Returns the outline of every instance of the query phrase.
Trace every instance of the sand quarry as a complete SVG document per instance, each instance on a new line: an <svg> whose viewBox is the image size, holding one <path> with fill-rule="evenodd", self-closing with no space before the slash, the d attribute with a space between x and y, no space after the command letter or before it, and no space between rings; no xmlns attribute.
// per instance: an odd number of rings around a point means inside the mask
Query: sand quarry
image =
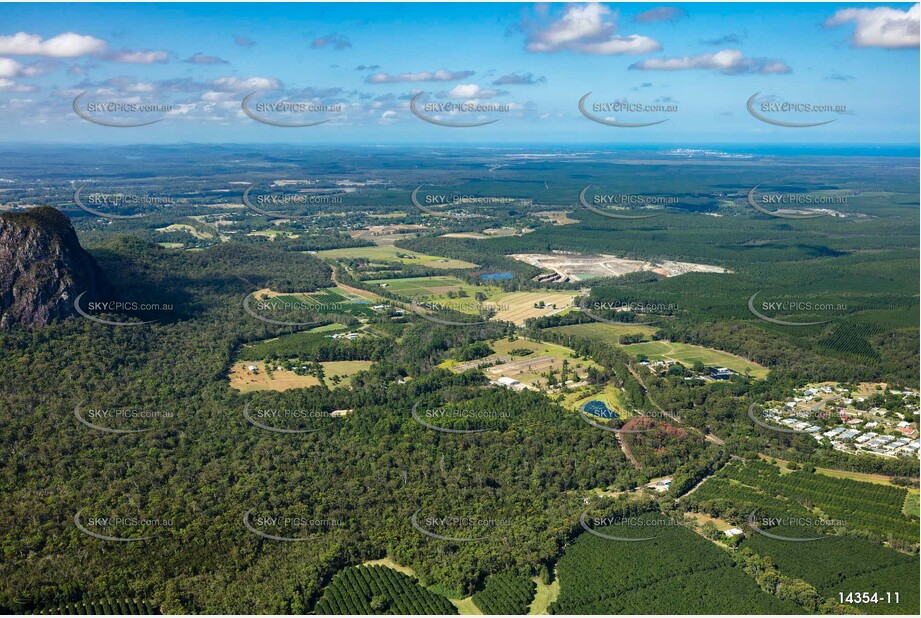
<svg viewBox="0 0 921 618"><path fill-rule="evenodd" d="M538 276L538 280L548 282L572 282L598 277L608 277L621 276L632 272L649 271L668 277L694 272L713 273L728 273L732 271L722 267L700 264L667 260L649 261L627 259L609 255L588 255L573 253L556 252L551 254L514 254L509 257L545 270L551 270L554 274Z"/></svg>

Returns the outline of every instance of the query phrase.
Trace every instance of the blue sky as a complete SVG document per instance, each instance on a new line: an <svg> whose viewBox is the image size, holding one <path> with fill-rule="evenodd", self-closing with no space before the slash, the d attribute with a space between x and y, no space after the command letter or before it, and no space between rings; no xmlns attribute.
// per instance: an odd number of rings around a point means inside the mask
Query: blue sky
<svg viewBox="0 0 921 618"><path fill-rule="evenodd" d="M0 141L120 142L451 143L538 142L620 144L665 143L917 143L919 131L919 4L679 4L272 4L236 3L232 4L4 4L0 26ZM79 118L72 108L75 96L86 92L79 105L89 116L117 123L160 122L147 126L114 129ZM834 122L809 128L782 127L755 119L745 104L758 91L754 106L769 118L793 123ZM291 123L327 121L317 126L284 128L255 121L241 111L241 100L251 92L250 110L262 119ZM626 123L668 122L635 128L612 127L585 118L578 109L579 98L592 91L586 104L592 115L604 121ZM768 105L781 102L831 105L834 111L804 113L779 111ZM474 127L447 127L421 120L410 110L410 100L419 93L421 114L445 123L495 123ZM151 112L90 111L88 104L150 104ZM264 104L282 102L319 106L319 111L273 111ZM640 112L594 108L595 104L626 102L656 109ZM474 111L444 112L430 105L452 102L478 106Z"/></svg>

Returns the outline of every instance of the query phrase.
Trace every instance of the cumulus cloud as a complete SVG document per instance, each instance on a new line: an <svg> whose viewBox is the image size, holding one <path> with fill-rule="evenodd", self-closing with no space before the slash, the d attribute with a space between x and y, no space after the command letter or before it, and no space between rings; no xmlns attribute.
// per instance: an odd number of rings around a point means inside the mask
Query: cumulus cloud
<svg viewBox="0 0 921 618"><path fill-rule="evenodd" d="M713 53L689 56L658 58L649 59L635 63L628 68L632 70L678 71L685 70L713 70L727 75L746 74L781 74L793 72L791 68L781 61L763 58L746 58L741 51L728 49Z"/></svg>
<svg viewBox="0 0 921 618"><path fill-rule="evenodd" d="M205 55L200 52L197 52L182 62L204 65L227 64L227 61L221 58L214 56Z"/></svg>
<svg viewBox="0 0 921 618"><path fill-rule="evenodd" d="M233 38L235 44L241 47L248 48L252 48L256 43L252 40L244 36L235 35Z"/></svg>
<svg viewBox="0 0 921 618"><path fill-rule="evenodd" d="M471 99L476 98L480 99L485 98L490 98L495 96L499 93L495 90L487 89L482 89L478 84L461 84L456 86L448 92L448 97L453 98Z"/></svg>
<svg viewBox="0 0 921 618"><path fill-rule="evenodd" d="M32 77L42 75L48 73L58 66L58 61L42 61L25 64L10 58L4 58L0 57L0 78L25 77Z"/></svg>
<svg viewBox="0 0 921 618"><path fill-rule="evenodd" d="M106 42L94 37L70 32L61 34L49 39L43 39L40 35L19 32L13 35L0 36L0 55L19 55L42 56L53 58L71 58L93 54L101 52L106 48Z"/></svg>
<svg viewBox="0 0 921 618"><path fill-rule="evenodd" d="M163 64L169 61L169 52L162 50L138 50L123 49L107 51L99 55L101 59L117 63L134 64Z"/></svg>
<svg viewBox="0 0 921 618"><path fill-rule="evenodd" d="M12 59L6 58L0 58L0 78L6 78L17 77L21 75L22 68L22 64Z"/></svg>
<svg viewBox="0 0 921 618"><path fill-rule="evenodd" d="M311 47L315 49L320 49L328 47L338 50L350 48L353 46L345 35L334 33L322 37L315 38L311 43Z"/></svg>
<svg viewBox="0 0 921 618"><path fill-rule="evenodd" d="M40 89L36 86L32 85L18 84L13 80L0 77L0 92L29 93L37 92Z"/></svg>
<svg viewBox="0 0 921 618"><path fill-rule="evenodd" d="M457 71L450 71L442 69L432 72L402 73L398 75L394 75L385 73L376 73L368 76L365 81L369 83L377 84L390 83L413 82L439 82L454 81L467 78L474 75L474 71L467 70Z"/></svg>
<svg viewBox="0 0 921 618"><path fill-rule="evenodd" d="M855 27L851 42L854 47L875 47L889 49L906 49L919 47L919 39L921 39L921 4L916 4L906 11L888 7L862 8L851 8L839 10L825 22L826 26L833 27L853 22Z"/></svg>
<svg viewBox="0 0 921 618"><path fill-rule="evenodd" d="M240 78L233 76L227 76L208 81L208 86L213 90L221 92L248 92L264 90L273 90L281 87L281 82L274 78L258 77Z"/></svg>
<svg viewBox="0 0 921 618"><path fill-rule="evenodd" d="M667 6L662 6L648 10L637 15L632 20L637 23L646 23L662 21L674 21L687 16L687 12L680 8Z"/></svg>
<svg viewBox="0 0 921 618"><path fill-rule="evenodd" d="M600 4L589 4L581 5L573 4L567 6L561 17L545 26L523 24L523 29L527 32L526 51L540 53L552 53L566 51L592 55L638 54L659 51L661 47L660 43L654 39L636 34L622 35L616 34L616 17L608 7Z"/></svg>
<svg viewBox="0 0 921 618"><path fill-rule="evenodd" d="M532 85L540 83L546 83L547 80L545 76L536 77L531 73L511 73L502 76L492 82L492 85Z"/></svg>

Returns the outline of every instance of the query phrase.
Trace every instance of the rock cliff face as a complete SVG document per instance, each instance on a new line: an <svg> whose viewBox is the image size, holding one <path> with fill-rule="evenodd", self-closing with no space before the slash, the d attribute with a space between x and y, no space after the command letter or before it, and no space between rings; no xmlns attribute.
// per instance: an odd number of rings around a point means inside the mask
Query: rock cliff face
<svg viewBox="0 0 921 618"><path fill-rule="evenodd" d="M32 328L77 315L74 305L75 298L82 292L86 292L80 303L103 299L110 294L111 288L105 276L94 260L80 245L76 234L68 218L52 207L39 207L20 213L0 213L0 328L9 328L16 325Z"/></svg>

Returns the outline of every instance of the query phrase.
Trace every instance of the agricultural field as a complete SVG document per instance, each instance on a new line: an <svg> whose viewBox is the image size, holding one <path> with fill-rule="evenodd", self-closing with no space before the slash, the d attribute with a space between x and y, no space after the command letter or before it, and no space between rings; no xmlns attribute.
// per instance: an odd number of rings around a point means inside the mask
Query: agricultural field
<svg viewBox="0 0 921 618"><path fill-rule="evenodd" d="M504 293L489 297L488 302L496 304L499 308L494 319L512 322L519 326L524 324L527 319L537 318L564 312L574 306L574 299L579 295L575 292L540 292L516 292Z"/></svg>
<svg viewBox="0 0 921 618"><path fill-rule="evenodd" d="M652 341L621 346L625 351L635 357L644 356L650 360L676 361L689 366L698 361L709 367L726 367L742 375L747 373L756 378L765 378L770 371L754 362L729 353L700 346L675 342L657 341Z"/></svg>
<svg viewBox="0 0 921 618"><path fill-rule="evenodd" d="M596 341L600 341L615 346L621 345L621 337L632 336L640 335L647 339L651 337L658 329L652 326L626 323L618 324L595 322L586 323L550 328L554 332L580 337L584 337Z"/></svg>
<svg viewBox="0 0 921 618"><path fill-rule="evenodd" d="M534 341L517 337L515 340L501 339L488 342L494 353L481 359L477 359L476 364L482 364L484 373L492 380L504 377L512 378L529 387L539 390L547 390L547 379L544 374L551 371L560 377L563 366L563 361L567 362L570 380L574 379L574 373L582 379L589 367L598 367L597 363L591 360L574 357L574 352L569 348L551 343ZM438 367L459 370L464 364L453 359L441 362ZM523 356L517 353L522 350L530 350L531 353Z"/></svg>
<svg viewBox="0 0 921 618"><path fill-rule="evenodd" d="M651 540L630 542L606 539L584 532L566 549L557 565L560 588L559 598L550 606L550 614L679 614L736 613L775 614L802 613L796 604L778 599L762 591L752 579L736 566L728 553L681 525L647 526L614 525L595 528L603 534L631 538L656 537ZM662 514L640 515L644 520L661 519Z"/></svg>
<svg viewBox="0 0 921 618"><path fill-rule="evenodd" d="M382 287L393 293L404 297L410 300L416 298L420 301L424 300L438 302L461 301L475 303L475 293L482 293L488 296L501 292L499 288L492 286L476 286L472 285L452 276L429 276L392 279L370 280L363 283L370 287ZM450 298L449 294L455 295L460 292L467 295L461 298Z"/></svg>
<svg viewBox="0 0 921 618"><path fill-rule="evenodd" d="M344 569L335 575L314 608L314 613L324 615L340 615L355 614L359 615L380 614L398 615L403 614L417 615L428 614L458 614L456 608L448 599L424 588L415 578L385 566L357 566Z"/></svg>
<svg viewBox="0 0 921 618"><path fill-rule="evenodd" d="M365 281L365 285L385 287L389 291L409 299L423 300L436 303L443 303L449 308L465 313L475 313L477 308L476 293L487 296L483 306L496 308L494 320L509 321L521 326L528 319L557 313L572 306L575 292L516 292L506 293L496 286L484 285L472 285L452 276L430 276L395 279L382 279ZM465 296L458 297L459 292Z"/></svg>
<svg viewBox="0 0 921 618"><path fill-rule="evenodd" d="M890 539L903 543L917 544L918 519L903 514L907 489L800 471L783 474L779 468L763 461L733 462L727 464L688 498L701 511L742 523L749 513L756 509L765 517L810 517L843 523L839 527L849 530L867 532L884 541ZM833 525L810 527L809 533L829 533Z"/></svg>
<svg viewBox="0 0 921 618"><path fill-rule="evenodd" d="M917 614L919 609L918 554L908 555L882 546L874 541L850 536L838 536L815 542L793 542L777 540L753 533L740 544L758 555L770 557L783 574L803 580L814 586L823 597L839 600L839 593L859 591L899 593L899 604L883 602L872 606L872 613L891 614ZM797 536L797 531L779 527L771 532L786 536Z"/></svg>
<svg viewBox="0 0 921 618"><path fill-rule="evenodd" d="M275 369L270 372L266 370L264 361L246 361L236 363L232 366L229 377L230 386L241 393L270 390L275 391L282 391L298 388L304 388L320 385L320 380L312 375L300 375L292 371ZM341 380L337 386L347 387L350 382L349 378L357 373L368 369L374 364L370 361L331 361L319 363L323 368L328 385L334 376L338 376ZM251 371L249 367L255 367L255 371Z"/></svg>
<svg viewBox="0 0 921 618"><path fill-rule="evenodd" d="M242 361L258 361L270 358L293 358L303 354L308 354L319 346L328 342L330 335L348 332L347 328L339 324L331 323L308 330L289 334L244 345L237 351L236 359Z"/></svg>
<svg viewBox="0 0 921 618"><path fill-rule="evenodd" d="M529 578L511 573L500 573L490 576L486 581L484 589L473 595L473 601L484 614L499 615L520 615L527 614L529 606L534 597L536 586L534 581Z"/></svg>
<svg viewBox="0 0 921 618"><path fill-rule="evenodd" d="M359 247L327 250L316 252L317 257L333 260L350 259L364 259L383 262L398 262L404 264L418 264L432 268L455 269L468 269L478 267L474 263L424 254L405 249L401 249L391 245L389 246Z"/></svg>
<svg viewBox="0 0 921 618"><path fill-rule="evenodd" d="M313 293L293 294L272 294L271 300L288 305L309 314L344 314L359 317L368 317L376 314L368 300L340 287L331 287ZM270 313L268 317L273 317Z"/></svg>

